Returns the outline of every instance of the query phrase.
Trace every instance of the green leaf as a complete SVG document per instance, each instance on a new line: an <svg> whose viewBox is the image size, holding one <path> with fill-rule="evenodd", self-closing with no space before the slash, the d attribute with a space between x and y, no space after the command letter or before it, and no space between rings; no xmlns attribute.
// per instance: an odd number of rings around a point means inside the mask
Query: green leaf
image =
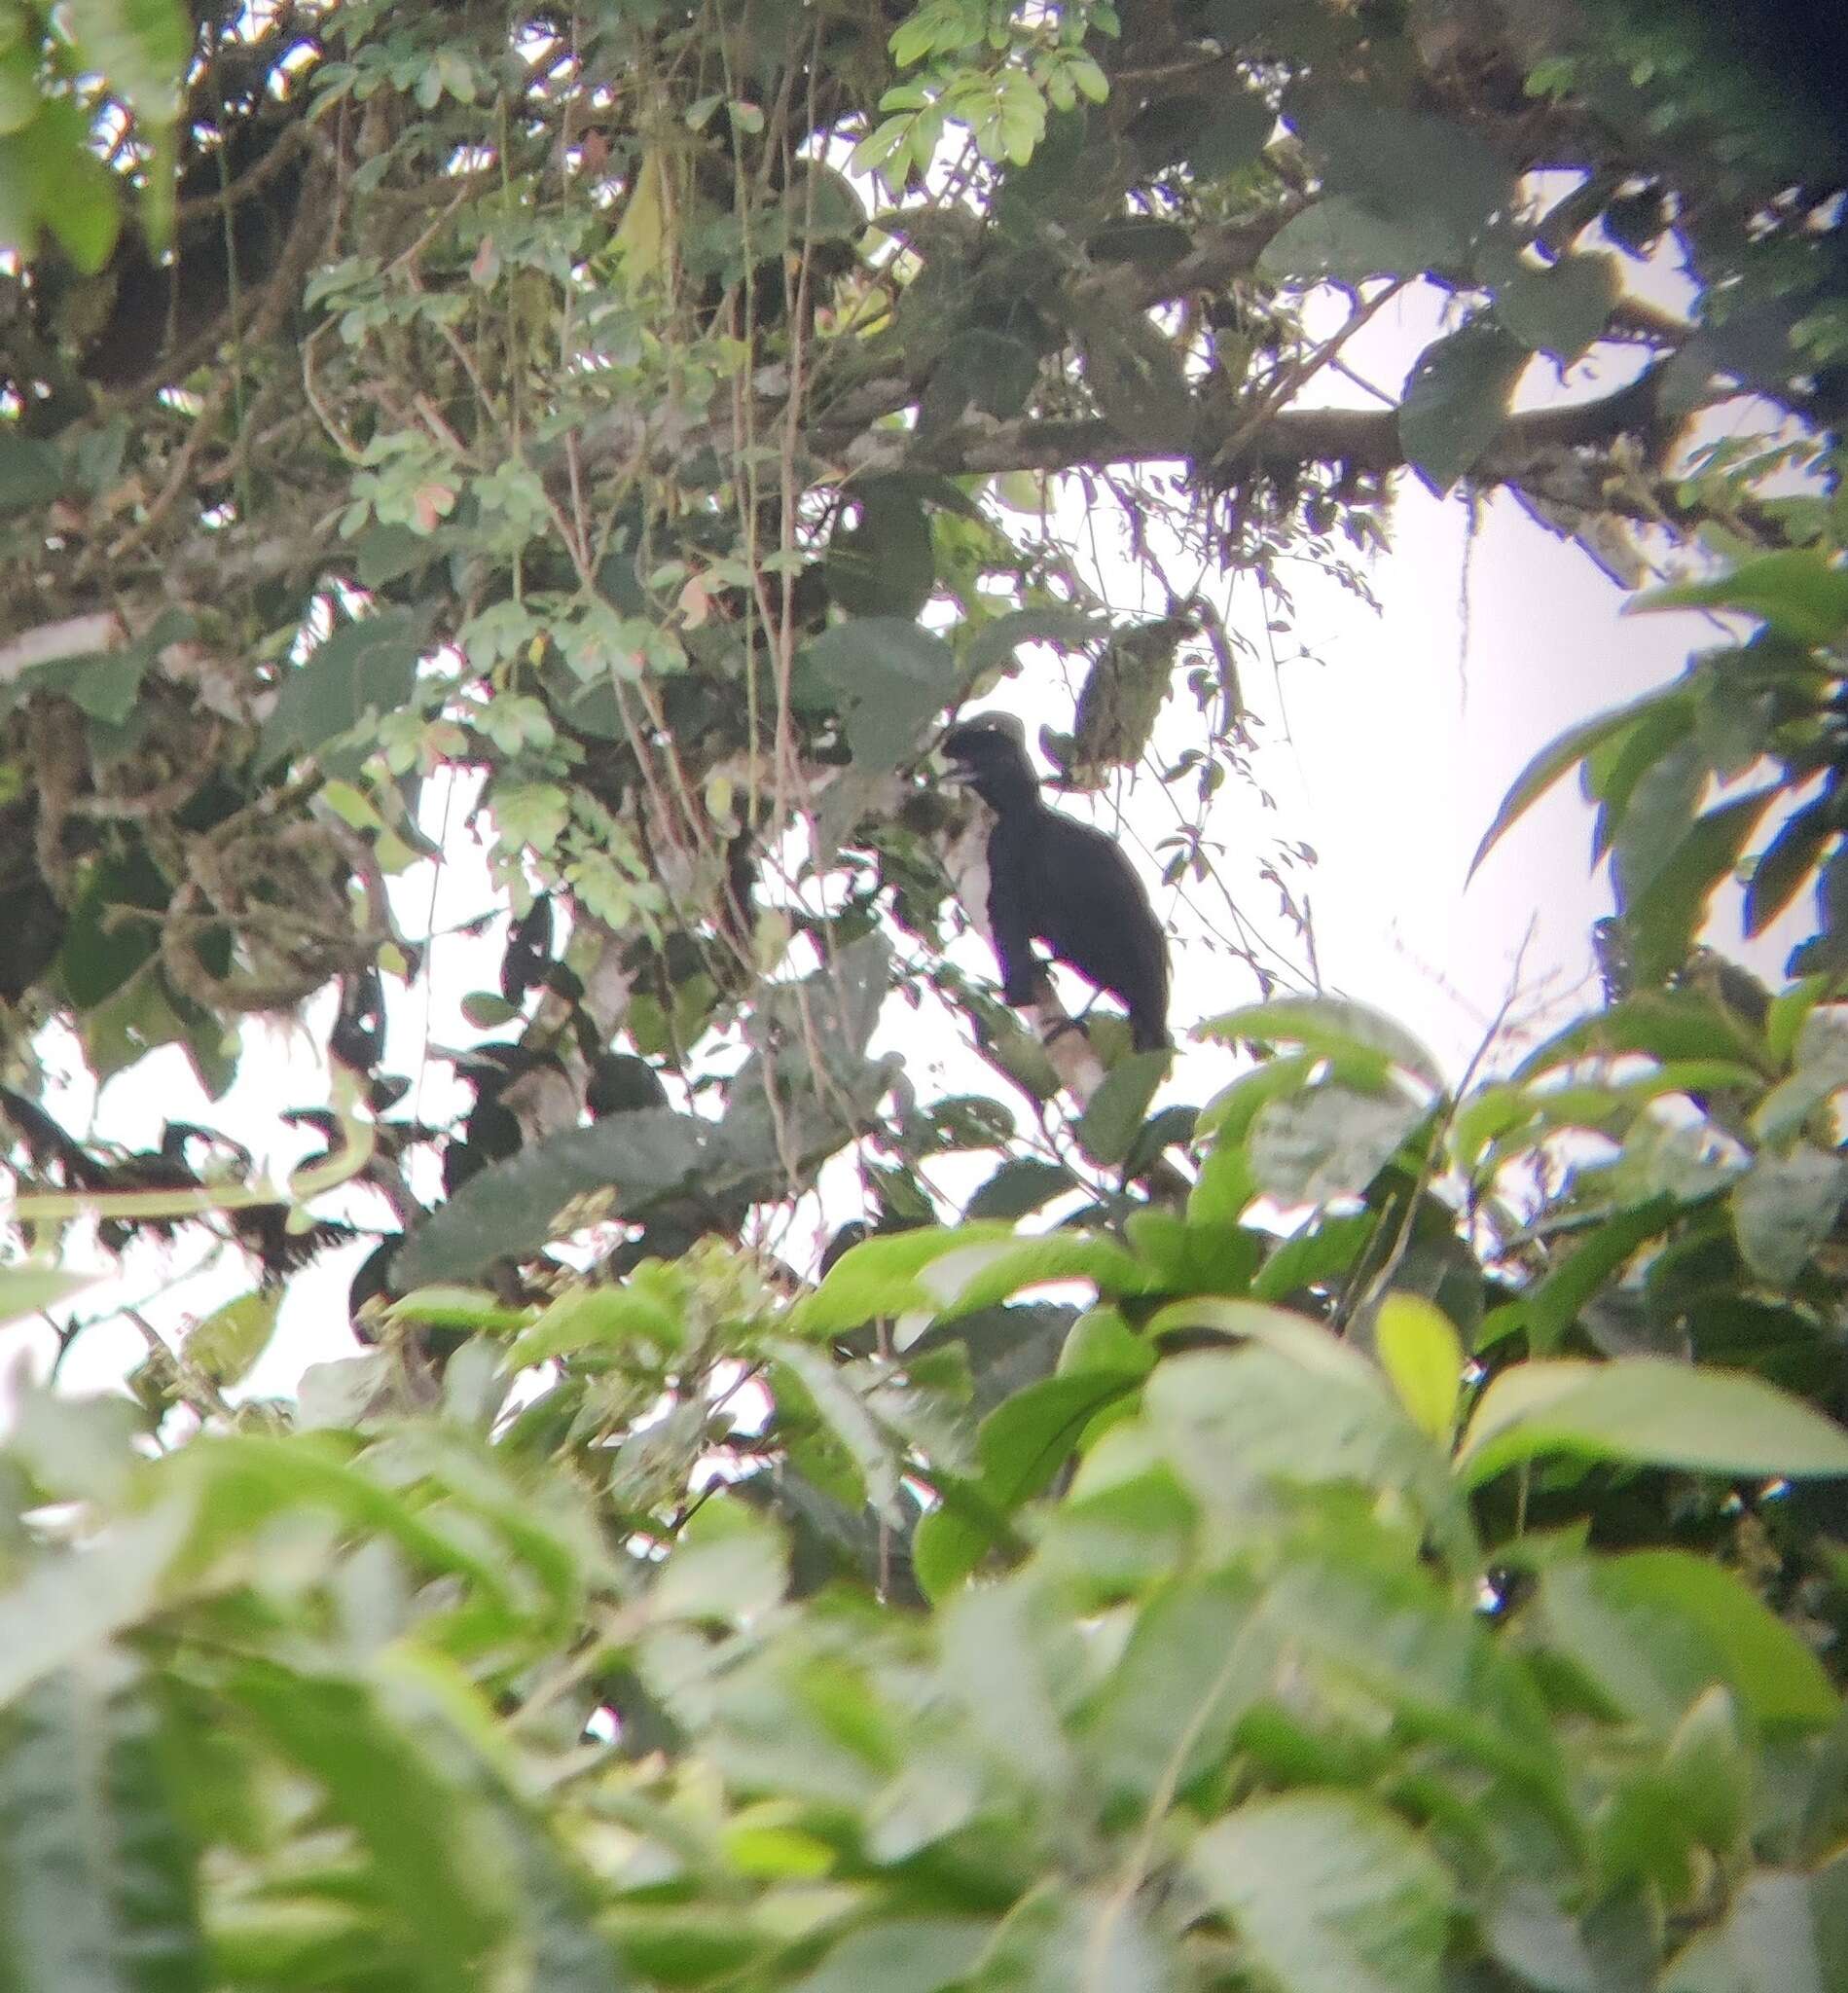
<svg viewBox="0 0 1848 1993"><path fill-rule="evenodd" d="M1632 598L1625 610L1641 613L1686 607L1731 610L1758 619L1801 646L1830 645L1848 635L1848 569L1832 563L1824 549L1790 549L1752 560L1715 580L1672 585Z"/></svg>
<svg viewBox="0 0 1848 1993"><path fill-rule="evenodd" d="M747 1620L770 1610L782 1596L787 1580L787 1546L779 1530L735 1498L719 1494L699 1506L680 1533L648 1598L652 1612L662 1616L735 1621Z"/></svg>
<svg viewBox="0 0 1848 1993"><path fill-rule="evenodd" d="M1380 1803L1361 1794L1308 1792L1249 1802L1199 1835L1188 1855L1188 1867L1211 1901L1226 1913L1253 1961L1282 1993L1440 1993L1454 1890L1449 1872L1417 1833Z"/></svg>
<svg viewBox="0 0 1848 1993"><path fill-rule="evenodd" d="M791 1993L865 1993L872 1987L883 1993L938 1993L970 1977L993 1939L996 1926L978 1919L915 1915L889 1917L851 1932L832 1946L818 1967L792 1984Z"/></svg>
<svg viewBox="0 0 1848 1993"><path fill-rule="evenodd" d="M1411 1423L1373 1364L1320 1324L1256 1303L1206 1298L1175 1303L1157 1313L1145 1332L1156 1341L1176 1329L1202 1327L1252 1338L1254 1346L1233 1354L1196 1353L1167 1359L1143 1387L1144 1418L1166 1460L1202 1504L1230 1518L1249 1513L1255 1482L1348 1482L1399 1490L1418 1504L1446 1558L1463 1570L1477 1554L1468 1514L1441 1450Z"/></svg>
<svg viewBox="0 0 1848 1993"><path fill-rule="evenodd" d="M1194 1035L1218 1042L1293 1043L1320 1054L1351 1053L1362 1062L1380 1054L1437 1091L1443 1084L1436 1058L1421 1041L1387 1015L1353 999L1311 996L1250 1005L1201 1022Z"/></svg>
<svg viewBox="0 0 1848 1993"><path fill-rule="evenodd" d="M57 198L40 210L47 228L79 272L95 275L106 268L121 233L123 189L120 175L91 154L77 149L66 157L59 174ZM144 207L144 216L152 206L156 196Z"/></svg>
<svg viewBox="0 0 1848 1993"><path fill-rule="evenodd" d="M324 1794L330 1821L352 1832L366 1853L368 1881L388 1903L413 1964L413 1983L424 1993L447 1993L475 1982L503 1925L505 1885L496 1846L485 1836L477 1806L435 1768L436 1716L429 1712L420 1730L396 1721L364 1687L335 1678L298 1675L267 1660L250 1659L237 1664L225 1679L222 1691L230 1719L244 1721ZM441 1834L429 1831L433 1820L445 1824Z"/></svg>
<svg viewBox="0 0 1848 1993"><path fill-rule="evenodd" d="M1197 180L1216 179L1248 165L1259 156L1277 125L1276 113L1268 101L1257 91L1235 90L1203 105L1204 115L1189 119L1183 135L1184 155Z"/></svg>
<svg viewBox="0 0 1848 1993"><path fill-rule="evenodd" d="M919 406L919 432L922 438L956 426L971 409L1003 421L1023 413L1038 375L1039 354L1025 341L983 327L965 327L951 336L936 363Z"/></svg>
<svg viewBox="0 0 1848 1993"><path fill-rule="evenodd" d="M519 1332L533 1321L532 1307L509 1307L488 1288L437 1285L420 1288L386 1306L382 1318L391 1323L405 1322L476 1333Z"/></svg>
<svg viewBox="0 0 1848 1993"><path fill-rule="evenodd" d="M1848 1473L1848 1431L1800 1401L1749 1375L1692 1367L1649 1358L1599 1363L1565 1359L1532 1360L1504 1371L1491 1382L1472 1416L1457 1459L1465 1483L1476 1486L1515 1463L1557 1452L1587 1460L1613 1460L1717 1473L1796 1477Z"/></svg>
<svg viewBox="0 0 1848 1993"><path fill-rule="evenodd" d="M1397 1094L1362 1093L1337 1083L1328 1083L1297 1096L1272 1101L1263 1106L1252 1125L1248 1145L1251 1168L1260 1187L1287 1204L1322 1204L1362 1191L1427 1118L1427 1108Z"/></svg>
<svg viewBox="0 0 1848 1993"><path fill-rule="evenodd" d="M920 1522L913 1545L914 1570L927 1597L938 1602L962 1581L988 1552L1006 1538L1008 1519L1023 1504L1046 1489L1099 1412L1136 1389L1139 1378L1118 1368L1059 1373L1012 1395L983 1421L976 1437L981 1475L974 1484L944 1484L942 1504Z"/></svg>
<svg viewBox="0 0 1848 1993"><path fill-rule="evenodd" d="M1274 1655L1269 1642L1250 1637L1256 1588L1241 1575L1221 1572L1182 1580L1159 1592L1139 1616L1119 1663L1086 1712L1081 1735L1088 1770L1107 1801L1133 1800L1142 1808L1159 1794L1181 1793L1224 1757L1241 1716L1270 1684Z"/></svg>
<svg viewBox="0 0 1848 1993"><path fill-rule="evenodd" d="M1675 849L1645 894L1625 909L1635 940L1635 975L1643 982L1661 982L1685 962L1705 919L1712 892L1731 875L1758 820L1778 791L1769 786L1711 811L1699 817Z"/></svg>
<svg viewBox="0 0 1848 1993"><path fill-rule="evenodd" d="M1378 1221L1371 1214L1319 1218L1278 1246L1251 1283L1251 1298L1262 1302L1282 1303L1298 1290L1325 1284L1346 1274L1354 1265Z"/></svg>
<svg viewBox="0 0 1848 1993"><path fill-rule="evenodd" d="M1634 779L1617 782L1615 792L1601 787L1600 835L1612 853L1612 868L1619 911L1637 909L1689 833L1711 775L1697 740L1690 733L1661 744L1651 738L1654 729L1640 727L1625 744L1625 751L1646 741L1651 757L1634 772Z"/></svg>
<svg viewBox="0 0 1848 1993"><path fill-rule="evenodd" d="M98 1277L28 1261L0 1266L0 1324L51 1309L95 1283Z"/></svg>
<svg viewBox="0 0 1848 1993"><path fill-rule="evenodd" d="M699 1171L710 1140L709 1123L669 1109L655 1108L608 1115L592 1127L565 1130L476 1174L410 1234L392 1263L393 1286L407 1291L428 1285L468 1281L495 1257L527 1255L555 1237L554 1223L573 1201L598 1192L613 1192L617 1209L632 1216L656 1199L681 1187Z"/></svg>
<svg viewBox="0 0 1848 1993"><path fill-rule="evenodd" d="M1677 1201L1665 1196L1620 1212L1599 1224L1515 1304L1534 1351L1544 1356L1557 1348L1584 1306L1644 1244L1667 1231L1681 1209Z"/></svg>
<svg viewBox="0 0 1848 1993"><path fill-rule="evenodd" d="M1660 1993L1833 1993L1848 1973L1848 1927L1843 1924L1844 1902L1848 1900L1848 1863L1840 1856L1813 1875L1760 1868L1746 1876L1730 1894L1726 1915L1718 1927L1702 1932L1664 1969Z"/></svg>
<svg viewBox="0 0 1848 1993"><path fill-rule="evenodd" d="M921 1272L920 1283L939 1303L940 1320L955 1320L1000 1302L1033 1286L1067 1280L1088 1281L1107 1297L1122 1298L1148 1292L1158 1286L1158 1277L1109 1238L1061 1229L1049 1234L973 1247L967 1252L934 1259Z"/></svg>
<svg viewBox="0 0 1848 1993"><path fill-rule="evenodd" d="M535 1322L523 1327L504 1359L509 1371L590 1350L616 1351L638 1344L651 1345L657 1353L670 1353L684 1346L687 1330L681 1314L664 1290L666 1283L650 1283L638 1277L621 1286L571 1289L555 1299Z"/></svg>
<svg viewBox="0 0 1848 1993"><path fill-rule="evenodd" d="M1512 1076L1520 1082L1587 1057L1642 1052L1666 1064L1706 1061L1740 1062L1766 1072L1772 1069L1764 1041L1732 1011L1697 989L1640 993L1574 1023L1527 1056Z"/></svg>
<svg viewBox="0 0 1848 1993"><path fill-rule="evenodd" d="M879 1317L899 1315L932 1307L936 1295L919 1284L919 1273L935 1259L1014 1243L1015 1234L1009 1222L968 1222L954 1228L927 1226L865 1239L845 1251L814 1292L803 1297L790 1312L786 1324L790 1331L810 1338L844 1334Z"/></svg>
<svg viewBox="0 0 1848 1993"><path fill-rule="evenodd" d="M263 731L257 754L265 767L295 754L310 754L358 726L367 715L396 712L410 702L425 635L425 618L417 612L394 609L381 611L340 626L298 666L283 672L275 703Z"/></svg>
<svg viewBox="0 0 1848 1993"><path fill-rule="evenodd" d="M49 440L16 434L13 421L0 423L0 515L37 510L60 495L69 476L62 453Z"/></svg>
<svg viewBox="0 0 1848 1993"><path fill-rule="evenodd" d="M1704 1557L1670 1549L1550 1562L1540 1573L1539 1606L1547 1643L1571 1658L1623 1716L1667 1730L1679 1726L1697 1700L1717 1684L1726 1687L1755 1721L1824 1728L1839 1717L1841 1704L1817 1657L1733 1573Z"/></svg>
<svg viewBox="0 0 1848 1993"><path fill-rule="evenodd" d="M1458 261L1465 246L1460 235L1443 217L1428 209L1407 210L1387 216L1341 193L1310 203L1291 217L1265 246L1257 261L1257 274L1271 281L1306 285L1327 280L1355 285L1374 275L1415 275Z"/></svg>
<svg viewBox="0 0 1848 1993"><path fill-rule="evenodd" d="M1794 1284L1831 1231L1848 1194L1848 1159L1804 1141L1786 1151L1762 1148L1729 1193L1739 1249L1751 1270L1764 1281L1784 1286Z"/></svg>
<svg viewBox="0 0 1848 1993"><path fill-rule="evenodd" d="M1793 1057L1793 1070L1758 1103L1752 1115L1752 1131L1761 1143L1774 1144L1787 1141L1835 1093L1848 1087L1848 1009L1834 1003L1813 1004L1800 1016Z"/></svg>
<svg viewBox="0 0 1848 1993"><path fill-rule="evenodd" d="M1194 399L1181 360L1169 337L1142 313L1115 305L1103 294L1087 295L1076 327L1085 381L1106 420L1126 439L1179 454L1190 447L1197 418Z"/></svg>
<svg viewBox="0 0 1848 1993"><path fill-rule="evenodd" d="M1455 1327L1433 1303L1412 1294L1391 1293L1382 1300L1373 1332L1381 1363L1407 1412L1422 1431L1447 1443L1454 1427L1465 1359Z"/></svg>
<svg viewBox="0 0 1848 1993"><path fill-rule="evenodd" d="M1078 648L1110 635L1111 626L1107 620L1074 609L1040 607L1009 611L981 626L969 639L964 654L964 672L971 681L1010 662L1017 647L1026 642L1044 642L1066 649Z"/></svg>
<svg viewBox="0 0 1848 1993"><path fill-rule="evenodd" d="M1747 937L1757 936L1785 911L1820 860L1827 847L1837 834L1835 798L1827 796L1789 816L1755 864L1746 889L1742 924Z"/></svg>
<svg viewBox="0 0 1848 1993"><path fill-rule="evenodd" d="M256 1363L273 1336L284 1291L277 1286L256 1289L226 1303L201 1320L188 1332L183 1346L186 1360L221 1387L238 1383Z"/></svg>
<svg viewBox="0 0 1848 1993"><path fill-rule="evenodd" d="M1469 472L1501 433L1515 383L1528 363L1528 351L1496 325L1480 317L1427 347L1413 367L1399 409L1398 431L1408 460L1440 495Z"/></svg>
<svg viewBox="0 0 1848 1993"><path fill-rule="evenodd" d="M1008 1158L972 1195L964 1211L968 1219L1013 1221L1041 1209L1053 1199L1078 1186L1076 1178L1066 1165L1030 1156Z"/></svg>
<svg viewBox="0 0 1848 1993"><path fill-rule="evenodd" d="M1471 861L1468 874L1471 878L1489 852L1517 819L1571 768L1577 765L1601 745L1623 734L1667 702L1686 703L1689 725L1692 720L1692 701L1685 689L1677 687L1650 693L1569 730L1532 759L1509 789Z"/></svg>
<svg viewBox="0 0 1848 1993"><path fill-rule="evenodd" d="M959 684L954 653L944 639L902 618L865 615L832 626L805 646L799 662L836 691L844 706L847 738L856 771L884 774L917 752L926 722L949 703Z"/></svg>
<svg viewBox="0 0 1848 1993"><path fill-rule="evenodd" d="M1578 360L1603 331L1621 291L1621 277L1616 259L1601 252L1567 255L1542 272L1519 264L1504 276L1494 278L1495 316L1524 346L1550 355L1564 366Z"/></svg>
<svg viewBox="0 0 1848 1993"><path fill-rule="evenodd" d="M169 1502L127 1519L117 1519L99 1540L81 1554L43 1555L18 1572L0 1596L0 1706L10 1702L41 1679L88 1660L103 1643L137 1623L157 1606L169 1565L185 1538L192 1518L184 1504Z"/></svg>
<svg viewBox="0 0 1848 1993"><path fill-rule="evenodd" d="M210 1982L197 1902L197 1849L174 1805L150 1701L123 1664L91 1651L14 1704L0 1732L0 1916L6 1935L5 1982L15 1993L202 1993Z"/></svg>
<svg viewBox="0 0 1848 1993"><path fill-rule="evenodd" d="M1082 1151L1097 1163L1109 1167L1122 1164L1135 1144L1151 1101L1167 1074L1172 1060L1166 1052L1154 1051L1133 1055L1112 1067L1079 1118L1074 1132Z"/></svg>
<svg viewBox="0 0 1848 1993"><path fill-rule="evenodd" d="M1439 217L1460 245L1472 240L1491 217L1509 204L1513 189L1508 169L1477 131L1458 122L1384 101L1381 93L1319 81L1291 85L1285 108L1326 190L1359 199L1401 222L1424 216Z"/></svg>
<svg viewBox="0 0 1848 1993"><path fill-rule="evenodd" d="M180 82L192 50L191 22L177 0L67 0L63 10L71 37L90 66L102 74L111 90L153 126L171 121L178 112Z"/></svg>
<svg viewBox="0 0 1848 1993"><path fill-rule="evenodd" d="M829 541L823 568L829 597L852 617L893 617L908 624L922 611L935 585L935 566L929 520L923 504L906 487L875 478L852 487L849 496L858 515L850 525L845 507Z"/></svg>

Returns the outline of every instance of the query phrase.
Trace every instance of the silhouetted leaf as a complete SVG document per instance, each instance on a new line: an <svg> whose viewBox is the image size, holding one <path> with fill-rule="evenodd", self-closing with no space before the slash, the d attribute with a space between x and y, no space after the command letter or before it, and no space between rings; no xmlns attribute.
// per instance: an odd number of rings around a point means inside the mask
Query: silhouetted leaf
<svg viewBox="0 0 1848 1993"><path fill-rule="evenodd" d="M1512 390L1528 361L1527 351L1498 327L1480 317L1428 346L1413 367L1399 410L1398 428L1407 458L1440 494L1468 473L1495 441L1505 419Z"/></svg>
<svg viewBox="0 0 1848 1993"><path fill-rule="evenodd" d="M922 611L934 586L935 570L929 521L924 505L911 492L885 480L873 479L854 486L850 498L858 515L850 525L846 509L830 539L823 568L830 597L852 616L863 618L896 618L908 623Z"/></svg>

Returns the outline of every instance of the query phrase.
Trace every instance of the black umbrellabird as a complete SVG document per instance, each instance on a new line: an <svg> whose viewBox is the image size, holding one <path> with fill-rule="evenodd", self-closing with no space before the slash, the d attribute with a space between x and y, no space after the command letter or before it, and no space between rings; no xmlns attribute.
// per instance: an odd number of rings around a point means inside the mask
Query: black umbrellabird
<svg viewBox="0 0 1848 1993"><path fill-rule="evenodd" d="M1014 1006L1039 1001L1045 987L1044 969L1031 943L1044 942L1052 957L1126 1005L1138 1052L1166 1048L1169 968L1165 937L1141 882L1116 843L1102 831L1048 808L1012 716L982 716L950 729L939 745L952 766L951 779L972 788L995 815L987 845L989 928L1003 979L1003 998Z"/></svg>

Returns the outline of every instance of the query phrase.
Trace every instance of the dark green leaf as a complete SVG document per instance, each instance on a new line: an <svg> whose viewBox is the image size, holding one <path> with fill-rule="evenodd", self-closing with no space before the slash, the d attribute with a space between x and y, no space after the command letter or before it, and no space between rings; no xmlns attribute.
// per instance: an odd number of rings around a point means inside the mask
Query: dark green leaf
<svg viewBox="0 0 1848 1993"><path fill-rule="evenodd" d="M906 620L888 616L856 617L824 631L804 649L803 661L838 693L845 707L847 737L856 769L881 774L916 753L926 721L949 703L959 682L953 651L943 639Z"/></svg>
<svg viewBox="0 0 1848 1993"><path fill-rule="evenodd" d="M63 456L54 444L44 439L17 434L13 421L0 422L0 514L29 511L50 503L64 489L68 474Z"/></svg>
<svg viewBox="0 0 1848 1993"><path fill-rule="evenodd" d="M1468 473L1495 441L1505 419L1513 388L1528 361L1528 351L1497 326L1480 317L1429 345L1413 367L1399 410L1398 432L1408 460L1440 494Z"/></svg>
<svg viewBox="0 0 1848 1993"><path fill-rule="evenodd" d="M1369 1214L1321 1218L1280 1244L1251 1283L1251 1298L1268 1303L1283 1303L1299 1290L1327 1283L1344 1275L1355 1263L1378 1221Z"/></svg>
<svg viewBox="0 0 1848 1993"><path fill-rule="evenodd" d="M1620 802L1601 813L1605 839L1612 852L1612 877L1619 913L1630 913L1640 905L1687 836L1709 780L1709 770L1696 741L1689 736L1672 744L1640 769Z"/></svg>
<svg viewBox="0 0 1848 1993"><path fill-rule="evenodd" d="M604 1190L613 1193L616 1208L633 1216L652 1201L688 1183L698 1172L710 1139L709 1125L693 1116L656 1107L607 1116L593 1127L565 1130L478 1173L411 1233L392 1263L392 1284L399 1290L469 1280L495 1257L529 1255L554 1236L554 1223L573 1201Z"/></svg>
<svg viewBox="0 0 1848 1993"><path fill-rule="evenodd" d="M1430 209L1408 209L1387 217L1347 195L1336 194L1311 203L1292 216L1265 246L1257 261L1258 274L1272 281L1309 285L1325 279L1355 285L1374 275L1414 275L1454 263L1463 253L1465 241L1450 224Z"/></svg>
<svg viewBox="0 0 1848 1993"><path fill-rule="evenodd" d="M1556 1349L1585 1304L1647 1242L1661 1235L1675 1220L1679 1208L1673 1199L1662 1197L1622 1212L1602 1222L1524 1295L1518 1305L1533 1351L1543 1356Z"/></svg>
<svg viewBox="0 0 1848 1993"><path fill-rule="evenodd" d="M424 617L409 610L387 610L342 625L299 665L285 671L258 748L265 766L293 754L311 754L357 726L369 714L385 714L402 708L411 699L424 637Z"/></svg>
<svg viewBox="0 0 1848 1993"><path fill-rule="evenodd" d="M1197 179L1215 179L1246 166L1258 157L1277 125L1276 112L1265 98L1253 91L1235 91L1203 106L1204 114L1191 119L1183 138L1184 154Z"/></svg>
<svg viewBox="0 0 1848 1993"><path fill-rule="evenodd" d="M1136 1054L1112 1067L1082 1113L1074 1131L1081 1149L1094 1161L1106 1166L1121 1164L1134 1145L1152 1099L1166 1076L1171 1062L1168 1053L1158 1051Z"/></svg>
<svg viewBox="0 0 1848 1993"><path fill-rule="evenodd" d="M972 409L999 419L1010 419L1023 413L1037 378L1039 361L1034 348L1023 341L984 327L965 327L951 337L935 366L919 405L919 434L924 438L958 425Z"/></svg>
<svg viewBox="0 0 1848 1993"><path fill-rule="evenodd" d="M1662 700L1622 736L1600 743L1585 759L1581 780L1586 794L1599 802L1593 832L1592 862L1600 861L1612 845L1640 783L1663 760L1669 760L1677 780L1696 786L1696 802L1704 767L1699 758L1699 743L1687 739L1697 731L1700 711L1699 700ZM1690 801L1681 811L1684 822L1693 813ZM1658 815L1665 806L1658 800L1655 806Z"/></svg>
<svg viewBox="0 0 1848 1993"><path fill-rule="evenodd" d="M1439 219L1460 244L1468 242L1511 199L1513 176L1476 131L1456 122L1382 101L1380 94L1318 82L1296 85L1286 93L1286 110L1328 193L1353 197L1399 222L1426 214Z"/></svg>
<svg viewBox="0 0 1848 1993"><path fill-rule="evenodd" d="M855 618L896 618L908 624L920 613L935 586L935 566L929 521L924 506L912 492L877 478L854 487L850 495L858 517L850 525L845 509L831 536L823 567L831 598Z"/></svg>
<svg viewBox="0 0 1848 1993"><path fill-rule="evenodd" d="M1824 849L1837 833L1835 797L1829 795L1789 816L1755 865L1746 889L1743 912L1743 927L1747 937L1757 936L1787 908L1821 858Z"/></svg>
<svg viewBox="0 0 1848 1993"><path fill-rule="evenodd" d="M1010 1158L972 1195L964 1213L968 1218L1013 1220L1037 1211L1054 1198L1077 1186L1077 1180L1067 1166L1030 1156Z"/></svg>
<svg viewBox="0 0 1848 1993"><path fill-rule="evenodd" d="M1625 909L1635 936L1635 972L1640 982L1662 982L1687 960L1714 890L1731 875L1756 825L1777 791L1768 787L1714 809L1696 820L1640 900Z"/></svg>
<svg viewBox="0 0 1848 1993"><path fill-rule="evenodd" d="M1542 272L1521 265L1494 280L1495 316L1525 346L1547 354L1566 366L1577 360L1602 333L1622 287L1616 259L1596 252L1569 255Z"/></svg>
<svg viewBox="0 0 1848 1993"><path fill-rule="evenodd" d="M926 1596L938 1601L959 1584L1004 1536L1007 1518L1025 1502L1045 1490L1098 1412L1135 1388L1138 1379L1115 1369L1063 1372L1016 1394L984 1420L978 1431L979 1482L943 1488L943 1503L920 1523L914 1541L914 1569Z"/></svg>

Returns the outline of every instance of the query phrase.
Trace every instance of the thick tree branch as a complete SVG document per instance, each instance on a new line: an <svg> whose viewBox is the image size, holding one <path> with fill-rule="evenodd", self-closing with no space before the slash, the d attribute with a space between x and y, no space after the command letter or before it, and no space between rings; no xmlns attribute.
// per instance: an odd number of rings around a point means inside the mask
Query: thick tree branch
<svg viewBox="0 0 1848 1993"><path fill-rule="evenodd" d="M1310 463L1339 464L1382 475L1409 466L1395 409L1285 409L1248 435L1240 435L1241 412L1236 407L1215 417L1205 414L1191 458L1207 478L1230 480L1243 472L1286 474ZM961 428L920 449L908 433L879 437L890 464L854 453L866 469L926 468L949 475L985 475L1023 470L1056 474L1089 466L1132 466L1173 459L1173 448L1129 440L1103 418L1029 419ZM1654 369L1632 383L1599 399L1514 415L1472 472L1474 483L1512 487L1575 453L1608 451L1626 437L1636 444L1646 461L1659 460L1681 425L1659 407ZM1662 509L1617 496L1607 507L1657 520Z"/></svg>

